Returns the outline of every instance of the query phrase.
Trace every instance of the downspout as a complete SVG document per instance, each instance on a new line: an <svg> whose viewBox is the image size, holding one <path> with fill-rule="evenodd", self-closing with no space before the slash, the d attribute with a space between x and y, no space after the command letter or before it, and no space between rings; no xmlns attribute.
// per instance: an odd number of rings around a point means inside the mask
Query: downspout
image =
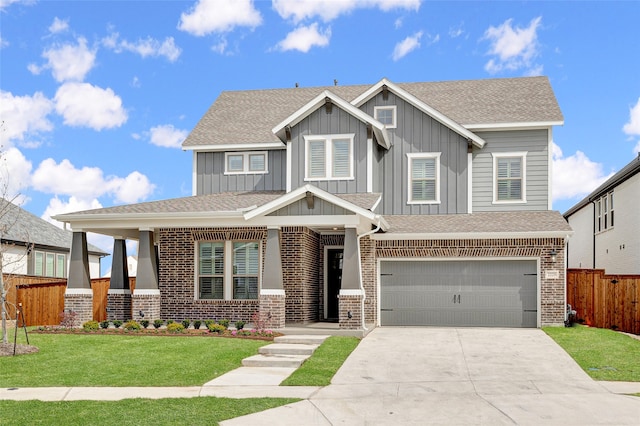
<svg viewBox="0 0 640 426"><path fill-rule="evenodd" d="M381 217L377 214L377 224L376 228L361 235L357 235L357 250L358 270L360 289L362 293L361 306L361 317L362 327L364 331L367 331L365 316L365 304L366 294L363 283L361 259L360 241L362 237L368 236L380 230L381 226Z"/></svg>

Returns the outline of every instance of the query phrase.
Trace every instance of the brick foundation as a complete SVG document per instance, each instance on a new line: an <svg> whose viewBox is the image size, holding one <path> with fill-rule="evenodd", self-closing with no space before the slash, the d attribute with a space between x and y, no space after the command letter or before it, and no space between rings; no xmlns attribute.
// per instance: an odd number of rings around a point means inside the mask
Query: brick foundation
<svg viewBox="0 0 640 426"><path fill-rule="evenodd" d="M67 289L65 296L65 303L64 308L66 312L76 312L76 320L79 326L80 325L87 321L93 320L93 296L91 290L83 291L85 289Z"/></svg>
<svg viewBox="0 0 640 426"><path fill-rule="evenodd" d="M339 327L342 329L361 329L362 327L361 305L362 295L350 295L340 294L339 299ZM349 318L349 313L351 313L351 318Z"/></svg>
<svg viewBox="0 0 640 426"><path fill-rule="evenodd" d="M139 321L143 319L152 321L156 319L161 319L161 298L160 294L136 294L135 290L131 297L132 319ZM140 312L144 312L144 317L140 316Z"/></svg>
<svg viewBox="0 0 640 426"><path fill-rule="evenodd" d="M132 311L131 290L115 290L109 289L107 297L107 319L111 321L114 320L120 320L125 321L132 318Z"/></svg>
<svg viewBox="0 0 640 426"><path fill-rule="evenodd" d="M266 322L265 326L270 329L280 329L285 327L285 322L286 314L285 309L286 303L284 294L280 295L272 294L261 294L259 298L260 304L259 311L261 316Z"/></svg>

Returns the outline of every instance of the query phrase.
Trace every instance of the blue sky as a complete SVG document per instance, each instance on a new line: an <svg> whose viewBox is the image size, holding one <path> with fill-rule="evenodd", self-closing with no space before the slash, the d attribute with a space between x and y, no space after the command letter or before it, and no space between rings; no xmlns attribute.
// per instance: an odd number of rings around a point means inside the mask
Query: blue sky
<svg viewBox="0 0 640 426"><path fill-rule="evenodd" d="M640 141L640 2L461 2L426 2L418 0L218 1L42 1L0 0L0 114L3 122L0 134L4 164L1 177L9 195L19 194L22 207L46 219L55 214L84 209L191 195L191 153L182 151L179 145L221 91L328 85L373 84L385 76L395 83L546 75L550 79L565 118L565 125L554 130L554 208L563 212L638 154ZM112 240L92 236L90 241L110 251Z"/></svg>

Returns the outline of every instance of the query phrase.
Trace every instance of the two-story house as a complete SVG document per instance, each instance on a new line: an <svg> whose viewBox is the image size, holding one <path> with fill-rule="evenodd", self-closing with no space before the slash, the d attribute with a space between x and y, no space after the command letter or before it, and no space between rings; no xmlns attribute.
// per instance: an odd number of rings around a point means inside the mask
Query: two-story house
<svg viewBox="0 0 640 426"><path fill-rule="evenodd" d="M564 214L564 216L576 233L568 241L568 267L582 269L603 269L607 274L640 275L640 203L640 153L639 155Z"/></svg>
<svg viewBox="0 0 640 426"><path fill-rule="evenodd" d="M84 316L91 302L86 271L86 231L114 235L114 266L109 303L131 303L134 318L220 318L248 320L258 310L275 329L297 323L338 320L340 327L363 330L378 325L417 325L538 327L565 321L565 241L572 230L560 214L551 210L551 151L553 126L563 124L563 118L547 77L395 84L386 78L373 85L341 86L222 92L183 143L183 149L193 153L193 196L60 215L56 218L72 225L77 263L71 266L66 304ZM126 256L124 239L139 239L137 282L132 294L117 262Z"/></svg>

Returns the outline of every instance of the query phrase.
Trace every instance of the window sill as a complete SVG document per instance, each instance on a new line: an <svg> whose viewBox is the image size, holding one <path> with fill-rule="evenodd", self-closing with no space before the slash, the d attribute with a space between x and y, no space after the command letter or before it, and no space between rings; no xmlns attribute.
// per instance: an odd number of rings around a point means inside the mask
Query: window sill
<svg viewBox="0 0 640 426"><path fill-rule="evenodd" d="M356 179L352 176L350 177L328 178L305 178L304 181L307 182L327 181L347 181Z"/></svg>

